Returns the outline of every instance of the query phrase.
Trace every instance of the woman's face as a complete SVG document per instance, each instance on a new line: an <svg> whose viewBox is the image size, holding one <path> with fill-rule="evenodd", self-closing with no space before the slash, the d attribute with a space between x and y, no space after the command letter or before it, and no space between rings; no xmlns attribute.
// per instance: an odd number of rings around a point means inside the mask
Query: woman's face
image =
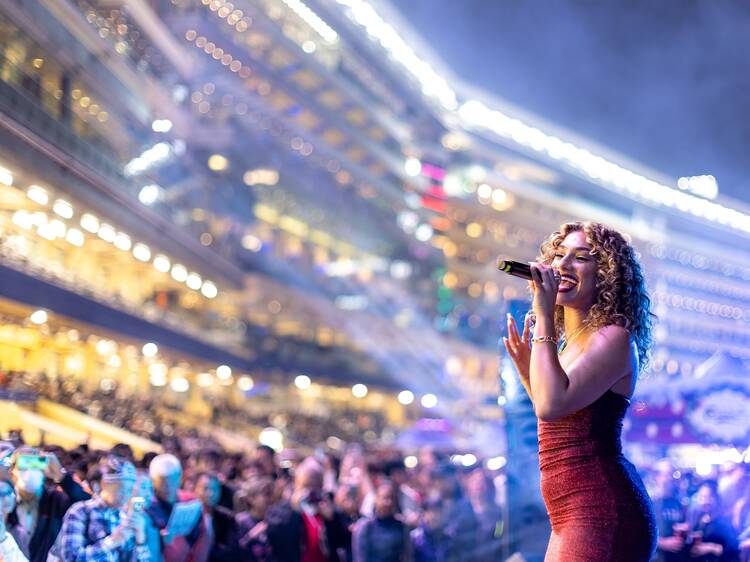
<svg viewBox="0 0 750 562"><path fill-rule="evenodd" d="M16 505L16 494L12 485L6 481L0 481L0 514L4 520L10 512L12 512Z"/></svg>
<svg viewBox="0 0 750 562"><path fill-rule="evenodd" d="M262 488L249 498L249 502L253 510L264 515L273 502L273 487L270 485Z"/></svg>
<svg viewBox="0 0 750 562"><path fill-rule="evenodd" d="M470 474L467 481L467 491L472 498L483 498L487 492L487 487L485 478L480 470L476 470Z"/></svg>
<svg viewBox="0 0 750 562"><path fill-rule="evenodd" d="M597 267L596 256L591 254L592 247L586 240L586 235L584 231L575 231L568 234L556 249L551 266L559 271L561 275L561 280L558 290L556 305L583 310L588 310L596 301L596 277Z"/></svg>

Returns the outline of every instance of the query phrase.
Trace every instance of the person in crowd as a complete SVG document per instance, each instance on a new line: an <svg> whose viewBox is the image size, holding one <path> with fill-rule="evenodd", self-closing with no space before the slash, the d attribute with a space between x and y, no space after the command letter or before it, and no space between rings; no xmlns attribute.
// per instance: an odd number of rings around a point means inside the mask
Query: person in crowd
<svg viewBox="0 0 750 562"><path fill-rule="evenodd" d="M466 481L467 494L478 522L478 531L477 544L475 550L475 562L490 562L500 559L501 543L504 532L504 524L502 510L495 500L496 492L493 478L480 466L470 472Z"/></svg>
<svg viewBox="0 0 750 562"><path fill-rule="evenodd" d="M268 539L273 551L275 562L336 562L336 552L345 539L345 532L339 520L334 517L334 507L330 498L323 494L323 469L314 458L309 457L298 466L295 472L294 491L290 501L284 501L273 506L266 515Z"/></svg>
<svg viewBox="0 0 750 562"><path fill-rule="evenodd" d="M731 518L734 507L740 499L745 494L745 490L750 486L750 477L748 474L748 465L743 462L731 462L723 466L718 481L718 489L722 504L724 506L725 514Z"/></svg>
<svg viewBox="0 0 750 562"><path fill-rule="evenodd" d="M261 475L271 478L275 478L277 474L277 470L276 453L273 448L266 445L259 445L254 452L253 459L258 466L261 472Z"/></svg>
<svg viewBox="0 0 750 562"><path fill-rule="evenodd" d="M0 479L0 559L4 562L27 562L28 550L28 537L22 528L18 524L15 511L16 505L16 493L12 483L8 480L4 479Z"/></svg>
<svg viewBox="0 0 750 562"><path fill-rule="evenodd" d="M668 459L663 459L655 464L651 495L655 512L658 530L657 552L651 562L676 562L680 559L684 544L684 537L674 529L685 521L685 511L682 503L677 497L677 482L674 477L675 468Z"/></svg>
<svg viewBox="0 0 750 562"><path fill-rule="evenodd" d="M430 499L440 498L443 503L444 512L442 520L445 533L452 542L451 549L474 557L474 551L477 547L478 531L478 523L469 499L465 495L458 479L456 467L450 463L441 463L432 470L432 489L430 493Z"/></svg>
<svg viewBox="0 0 750 562"><path fill-rule="evenodd" d="M398 503L403 521L412 528L416 527L419 523L420 499L419 495L414 488L409 485L408 473L404 464L403 459L395 459L387 462L384 467L384 475L396 488L398 496Z"/></svg>
<svg viewBox="0 0 750 562"><path fill-rule="evenodd" d="M738 532L739 545L744 562L750 559L750 486L746 486L743 494L736 503L733 510L732 519L733 526Z"/></svg>
<svg viewBox="0 0 750 562"><path fill-rule="evenodd" d="M335 515L339 520L342 527L345 531L345 539L343 544L339 548L339 557L342 562L352 562L352 537L355 526L361 517L359 495L359 489L353 484L343 483L338 486L334 497L335 511Z"/></svg>
<svg viewBox="0 0 750 562"><path fill-rule="evenodd" d="M28 536L28 550L30 562L46 562L48 554L58 535L66 512L73 503L90 499L91 495L84 490L61 465L56 455L52 453L43 453L36 449L22 448L14 452L11 476L18 498L16 510L19 525ZM21 455L27 455L33 457L46 458L46 469L21 467L17 463ZM55 483L55 487L45 485L45 477Z"/></svg>
<svg viewBox="0 0 750 562"><path fill-rule="evenodd" d="M398 491L395 485L389 482L384 482L379 485L376 491L374 517L370 517L360 520L355 527L352 543L353 562L411 562L412 558L411 544L408 525L395 518L399 511L398 500Z"/></svg>
<svg viewBox="0 0 750 562"><path fill-rule="evenodd" d="M265 519L267 512L273 501L274 488L272 479L266 477L258 477L248 483L242 490L242 508L236 515L238 542L242 559L251 562L272 562L272 550L268 540L268 525Z"/></svg>
<svg viewBox="0 0 750 562"><path fill-rule="evenodd" d="M130 502L136 481L136 469L130 461L114 455L107 455L89 474L88 481L94 492L93 498L73 504L65 515L60 533L51 552L53 558L66 562L101 562L150 561L151 557L146 541L144 504L138 506Z"/></svg>
<svg viewBox="0 0 750 562"><path fill-rule="evenodd" d="M197 477L194 492L203 505L203 519L209 541L211 545L209 557L210 562L227 562L236 559L239 546L236 539L236 525L233 512L225 507L218 505L221 493L221 484L215 473L203 472Z"/></svg>
<svg viewBox="0 0 750 562"><path fill-rule="evenodd" d="M452 542L445 532L443 521L443 515L444 507L441 499L437 498L426 501L422 508L419 526L410 533L414 558L414 562L459 562L458 552L451 550Z"/></svg>
<svg viewBox="0 0 750 562"><path fill-rule="evenodd" d="M148 538L150 551L160 550L163 562L207 562L210 550L210 543L207 530L203 518L199 518L193 528L185 535L173 536L169 533L168 524L171 513L177 503L195 499L194 495L180 489L182 478L182 467L178 458L170 454L162 454L153 458L149 467L149 472L154 488L154 499L146 510L152 522L155 533L151 532Z"/></svg>
<svg viewBox="0 0 750 562"><path fill-rule="evenodd" d="M739 562L739 547L737 535L728 517L723 515L717 481L707 480L700 484L693 503L687 515L687 522L684 526L676 525L676 530L683 539L685 544L681 552L681 561L710 562Z"/></svg>

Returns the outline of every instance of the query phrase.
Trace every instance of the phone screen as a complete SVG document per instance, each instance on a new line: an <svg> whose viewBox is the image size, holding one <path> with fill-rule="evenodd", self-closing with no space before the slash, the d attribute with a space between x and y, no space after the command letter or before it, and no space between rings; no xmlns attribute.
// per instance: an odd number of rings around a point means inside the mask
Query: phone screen
<svg viewBox="0 0 750 562"><path fill-rule="evenodd" d="M46 471L48 464L48 458L45 456L29 454L20 454L16 461L16 468L20 470L29 470L36 469Z"/></svg>

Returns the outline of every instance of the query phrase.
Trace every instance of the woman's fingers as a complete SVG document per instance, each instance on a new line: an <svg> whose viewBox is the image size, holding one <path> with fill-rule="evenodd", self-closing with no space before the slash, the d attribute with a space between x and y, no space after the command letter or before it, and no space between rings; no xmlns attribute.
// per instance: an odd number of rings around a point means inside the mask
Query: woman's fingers
<svg viewBox="0 0 750 562"><path fill-rule="evenodd" d="M503 340L504 346L507 352L511 357L511 359L514 355L514 351L512 347L508 338L504 337L502 338Z"/></svg>
<svg viewBox="0 0 750 562"><path fill-rule="evenodd" d="M520 337L514 319L510 313L507 314L508 332L508 338L514 348L517 348L520 343Z"/></svg>
<svg viewBox="0 0 750 562"><path fill-rule="evenodd" d="M531 324L531 315L527 314L525 318L524 325L523 333L521 339L523 343L528 343L530 334Z"/></svg>
<svg viewBox="0 0 750 562"><path fill-rule="evenodd" d="M530 265L532 280L534 284L539 286L543 285L543 281L540 270L538 264L532 262Z"/></svg>

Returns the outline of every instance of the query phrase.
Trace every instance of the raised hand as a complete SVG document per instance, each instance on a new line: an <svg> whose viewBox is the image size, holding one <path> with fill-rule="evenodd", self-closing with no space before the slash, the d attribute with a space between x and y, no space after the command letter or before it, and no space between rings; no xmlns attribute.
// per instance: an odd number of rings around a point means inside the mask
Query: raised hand
<svg viewBox="0 0 750 562"><path fill-rule="evenodd" d="M524 385L529 379L529 370L531 354L530 343L532 314L527 314L525 318L523 332L519 334L514 318L508 312L507 317L508 338L503 337L503 341L505 348L515 367Z"/></svg>

